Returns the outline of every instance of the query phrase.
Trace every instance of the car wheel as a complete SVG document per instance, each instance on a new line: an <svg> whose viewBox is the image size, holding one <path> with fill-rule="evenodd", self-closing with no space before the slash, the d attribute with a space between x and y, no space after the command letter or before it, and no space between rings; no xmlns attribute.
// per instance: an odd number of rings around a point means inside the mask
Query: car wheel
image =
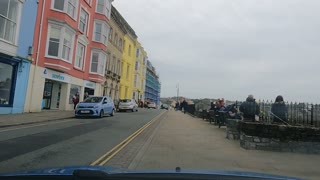
<svg viewBox="0 0 320 180"><path fill-rule="evenodd" d="M115 112L115 110L113 109L110 115L110 116L114 116Z"/></svg>
<svg viewBox="0 0 320 180"><path fill-rule="evenodd" d="M104 114L104 111L102 110L101 109L99 117L102 118L103 118Z"/></svg>

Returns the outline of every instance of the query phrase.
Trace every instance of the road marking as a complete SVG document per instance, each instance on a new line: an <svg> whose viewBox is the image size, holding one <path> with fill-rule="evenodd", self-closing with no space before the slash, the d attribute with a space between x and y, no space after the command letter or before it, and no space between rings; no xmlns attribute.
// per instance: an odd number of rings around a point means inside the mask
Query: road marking
<svg viewBox="0 0 320 180"><path fill-rule="evenodd" d="M161 116L167 111L164 111L155 117L150 121L142 127L136 131L124 140L110 150L104 154L99 158L89 165L94 166L99 165L97 166L102 166L108 162L111 159L119 152L124 148L133 140L146 129L152 124Z"/></svg>
<svg viewBox="0 0 320 180"><path fill-rule="evenodd" d="M48 125L62 123L73 121L75 121L75 119L70 119L72 120L62 120L58 122L50 122L42 124L32 125L28 126L28 125L25 126L21 125L24 127L20 127L8 129L0 130L0 133L14 130L18 130L23 129L35 127Z"/></svg>

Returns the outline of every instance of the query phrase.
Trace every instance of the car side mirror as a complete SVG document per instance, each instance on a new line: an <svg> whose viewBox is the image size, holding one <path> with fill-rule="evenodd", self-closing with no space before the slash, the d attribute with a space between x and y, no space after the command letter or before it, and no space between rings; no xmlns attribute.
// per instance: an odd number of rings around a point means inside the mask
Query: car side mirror
<svg viewBox="0 0 320 180"><path fill-rule="evenodd" d="M104 99L103 104L107 104L108 103L106 99L105 101Z"/></svg>

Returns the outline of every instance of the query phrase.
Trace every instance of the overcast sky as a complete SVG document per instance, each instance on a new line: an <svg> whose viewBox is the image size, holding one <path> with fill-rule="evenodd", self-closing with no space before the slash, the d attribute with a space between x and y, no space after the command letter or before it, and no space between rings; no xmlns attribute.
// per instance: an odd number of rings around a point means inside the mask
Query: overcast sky
<svg viewBox="0 0 320 180"><path fill-rule="evenodd" d="M248 94L252 94L258 99L265 99L274 100L277 95L282 94L285 100L293 101L320 102L320 10L320 1L316 0L115 0L113 4L125 18L135 31L139 40L147 52L149 58L159 73L162 85L161 90L161 97L176 96L176 84L180 83L180 95L192 98L202 98L206 97L213 98L221 97L232 100L244 100Z"/></svg>

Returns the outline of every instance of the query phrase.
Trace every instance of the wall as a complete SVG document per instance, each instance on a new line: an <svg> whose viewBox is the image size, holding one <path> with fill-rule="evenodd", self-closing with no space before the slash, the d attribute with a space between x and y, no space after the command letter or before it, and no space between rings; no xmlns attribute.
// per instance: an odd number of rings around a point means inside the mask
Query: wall
<svg viewBox="0 0 320 180"><path fill-rule="evenodd" d="M20 28L19 34L18 47L18 56L26 58L29 56L28 51L30 46L31 48L33 44L35 26L38 4L37 5L37 0L26 0L28 1L24 1L22 12Z"/></svg>
<svg viewBox="0 0 320 180"><path fill-rule="evenodd" d="M246 149L252 149L274 151L288 152L309 153L313 153L320 154L320 128L305 127L299 126L292 126L269 124L256 123L244 122L240 122L240 146Z"/></svg>

